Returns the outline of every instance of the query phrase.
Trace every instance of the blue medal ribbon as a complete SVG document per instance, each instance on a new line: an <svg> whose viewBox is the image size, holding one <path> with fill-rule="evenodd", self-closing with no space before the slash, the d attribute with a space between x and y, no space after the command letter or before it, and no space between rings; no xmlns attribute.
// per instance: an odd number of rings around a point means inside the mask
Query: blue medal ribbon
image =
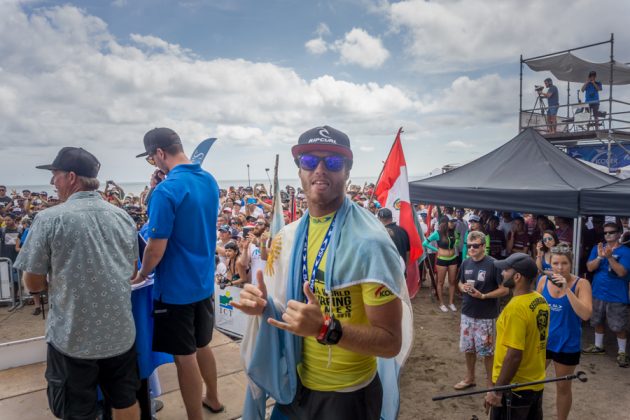
<svg viewBox="0 0 630 420"><path fill-rule="evenodd" d="M303 248L302 263L302 270L303 282L309 282L309 286L312 292L315 293L314 285L318 269L324 254L329 244L336 221L336 212L326 233L316 257L311 274L310 281L308 275L307 261L308 253L308 237L310 221L307 223Z"/></svg>

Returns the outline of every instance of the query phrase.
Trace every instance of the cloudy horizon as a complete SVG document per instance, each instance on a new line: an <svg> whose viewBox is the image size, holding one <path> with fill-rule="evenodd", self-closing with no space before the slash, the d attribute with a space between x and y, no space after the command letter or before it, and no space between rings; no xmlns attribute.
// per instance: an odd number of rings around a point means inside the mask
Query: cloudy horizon
<svg viewBox="0 0 630 420"><path fill-rule="evenodd" d="M50 176L33 166L51 161L62 146L82 146L96 155L103 165L99 178L133 183L147 179L152 169L135 155L142 151L142 135L155 126L167 126L178 132L188 153L205 137L219 138L203 166L220 179L246 179L246 164L251 164L252 178L264 179L276 153L280 155L280 178L295 179L295 167L288 152L301 132L325 123L348 133L355 154L354 177L376 177L399 127L404 127L403 143L410 175L420 175L446 164L474 160L516 136L518 127L519 55L529 57L606 40L615 32L615 56L621 62L630 62L630 49L625 30L630 3L617 0L573 2L570 8L544 1L423 1L347 0L308 2L287 1L119 0L110 1L0 0L0 154L0 184L45 184ZM524 70L524 108L534 104L533 86L549 75ZM602 62L609 60L608 46L578 52L579 57ZM561 101L566 101L566 89L560 88ZM594 16L606 26L592 24Z"/></svg>

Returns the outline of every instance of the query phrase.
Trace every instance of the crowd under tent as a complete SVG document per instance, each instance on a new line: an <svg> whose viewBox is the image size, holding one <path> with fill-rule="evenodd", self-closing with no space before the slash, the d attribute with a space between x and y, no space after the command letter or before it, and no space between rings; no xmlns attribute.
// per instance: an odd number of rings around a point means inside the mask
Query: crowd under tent
<svg viewBox="0 0 630 420"><path fill-rule="evenodd" d="M605 147L607 157L595 163L604 164L611 172L628 164L627 160L619 159L619 155L630 155L630 99L617 94L613 86L630 85L630 65L616 61L614 55L614 33L607 41L524 59L521 55L519 115L519 132L529 127L534 128L554 145L566 148L582 148ZM545 100L539 99L536 92L542 92L542 86L531 86L533 108L523 109L524 96L523 77L524 65L536 72L551 72L561 95L563 93L559 82L566 82L566 101L562 101L558 112L557 129L555 133L550 133L546 118ZM592 115L589 105L580 99L580 90L590 71L596 71L604 89L600 93L600 104L598 116ZM608 62L596 62L586 60L577 56L575 51L608 45L610 57ZM576 92L572 98L572 92L574 88ZM527 93L530 87L525 87Z"/></svg>

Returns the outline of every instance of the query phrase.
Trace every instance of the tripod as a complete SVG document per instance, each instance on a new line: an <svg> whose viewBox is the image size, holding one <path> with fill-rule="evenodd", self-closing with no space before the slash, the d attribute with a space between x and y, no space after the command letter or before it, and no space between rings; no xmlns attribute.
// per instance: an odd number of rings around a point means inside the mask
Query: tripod
<svg viewBox="0 0 630 420"><path fill-rule="evenodd" d="M446 399L455 398L485 393L495 391L508 391L505 393L506 411L506 420L511 420L511 413L512 393L513 389L528 386L568 380L572 380L577 379L581 382L587 382L588 378L586 377L586 373L582 371L579 371L574 374L543 380L524 383L520 384L516 383L492 388L461 393L450 394L441 396L437 396L432 398L433 401L438 401Z"/></svg>
<svg viewBox="0 0 630 420"><path fill-rule="evenodd" d="M547 118L546 115L546 108L545 104L543 100L543 96L541 96L542 90L543 89L539 90L536 90L537 96L533 107L526 125L526 127L529 127L532 119L535 114L537 109L540 109L540 113L543 117L544 118L546 123L548 124ZM549 126L547 129L549 130Z"/></svg>

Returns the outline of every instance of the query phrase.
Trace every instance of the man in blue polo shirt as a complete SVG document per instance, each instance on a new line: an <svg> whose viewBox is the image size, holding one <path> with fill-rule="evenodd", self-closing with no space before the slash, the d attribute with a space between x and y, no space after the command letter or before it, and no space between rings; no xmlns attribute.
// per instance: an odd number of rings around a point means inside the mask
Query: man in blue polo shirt
<svg viewBox="0 0 630 420"><path fill-rule="evenodd" d="M606 222L604 226L604 233L605 243L600 243L592 249L587 265L588 272L594 272L592 295L593 299L592 306L593 312L590 321L595 330L595 343L582 351L586 354L605 354L603 343L605 330L604 323L606 322L610 328L617 336L618 346L617 364L621 367L627 368L630 364L626 353L627 339L627 330L629 325L630 307L629 291L630 269L630 249L619 243L622 229L620 224L615 222Z"/></svg>
<svg viewBox="0 0 630 420"><path fill-rule="evenodd" d="M202 406L214 413L222 412L224 408L218 398L216 364L210 345L214 323L214 311L213 304L216 233L219 194L216 180L198 164L192 164L184 152L180 138L173 130L166 128L155 128L144 135L145 152L139 155L168 175L153 191L149 208L148 234L149 240L144 253L142 264L134 283L144 281L155 267L155 281L153 289L154 305L153 313L154 323L153 350L174 355L182 397L186 408L188 419L203 419ZM202 377L207 388L203 399Z"/></svg>

